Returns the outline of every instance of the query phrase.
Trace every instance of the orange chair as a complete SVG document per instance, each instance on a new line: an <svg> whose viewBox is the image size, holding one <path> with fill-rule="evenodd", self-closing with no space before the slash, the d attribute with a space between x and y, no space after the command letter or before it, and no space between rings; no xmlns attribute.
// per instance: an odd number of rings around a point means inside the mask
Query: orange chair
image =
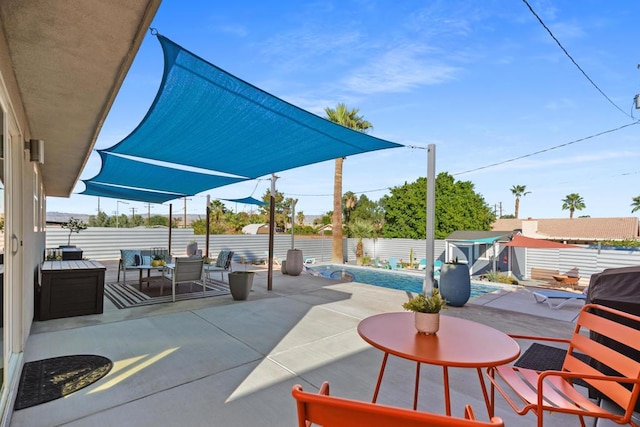
<svg viewBox="0 0 640 427"><path fill-rule="evenodd" d="M329 396L329 384L325 381L317 394L303 391L300 385L293 386L292 393L297 402L298 422L300 427L308 427L315 423L324 427L352 427L356 426L379 427L428 427L480 427L484 426L503 427L505 423L499 418L495 417L489 422L476 421L472 409L469 405L466 406L464 419L371 403Z"/></svg>
<svg viewBox="0 0 640 427"><path fill-rule="evenodd" d="M516 413L523 415L530 410L538 416L538 427L543 427L543 411L568 413L579 415L581 426L585 427L584 416L610 419L619 424L637 426L631 419L640 391L640 363L621 351L622 347L617 344L608 346L601 342L618 343L637 351L640 347L640 317L601 305L587 304L581 309L571 340L558 338L511 335L514 339L527 339L556 342L568 344L568 350L561 369L557 371L538 371L506 365L488 369L487 374L491 382L491 409L495 408L494 389L498 390ZM594 390L619 406L622 413L614 413L601 407L574 387L573 380L580 378ZM590 363L585 363L574 355L574 351L591 357ZM517 403L510 397L503 383L523 401ZM612 373L611 367L618 373Z"/></svg>

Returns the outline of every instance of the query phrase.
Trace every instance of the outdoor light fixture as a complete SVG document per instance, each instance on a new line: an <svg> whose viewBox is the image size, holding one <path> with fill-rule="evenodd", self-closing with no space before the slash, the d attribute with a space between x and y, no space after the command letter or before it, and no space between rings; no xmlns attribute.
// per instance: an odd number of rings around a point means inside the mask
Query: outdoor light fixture
<svg viewBox="0 0 640 427"><path fill-rule="evenodd" d="M28 149L30 153L30 161L35 163L44 164L44 141L36 139L31 139L27 142L25 142L25 149Z"/></svg>

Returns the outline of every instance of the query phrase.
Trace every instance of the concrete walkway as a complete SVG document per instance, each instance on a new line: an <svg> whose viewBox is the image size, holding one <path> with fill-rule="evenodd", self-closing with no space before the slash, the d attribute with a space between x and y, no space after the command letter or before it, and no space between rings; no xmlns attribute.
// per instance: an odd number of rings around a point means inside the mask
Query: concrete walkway
<svg viewBox="0 0 640 427"><path fill-rule="evenodd" d="M407 296L405 292L356 283L347 283L306 275L294 277L274 273L274 290L266 291L266 271L260 270L256 277L249 301L235 302L230 295L136 308L118 310L105 298L105 314L35 322L25 351L25 361L75 354L98 354L114 361L114 369L102 380L65 398L14 412L10 426L65 426L296 426L296 409L289 390L297 383L314 392L324 380L330 381L332 395L367 401L371 400L383 354L363 341L356 332L358 322L368 316L382 312L399 311ZM522 287L481 297L460 308L450 308L442 314L461 317L486 324L508 333L562 336L570 336L580 303L552 311L546 304L537 304L527 289ZM380 391L378 403L411 408L416 364L391 356ZM487 417L475 369L450 369L450 379L453 414L462 417L464 404L471 404L480 420ZM441 368L422 365L419 410L444 413ZM510 426L535 426L536 416L516 416L500 397L496 413ZM577 417L554 414L545 416L545 426L579 426ZM105 263L108 267L107 281L115 281L115 263Z"/></svg>

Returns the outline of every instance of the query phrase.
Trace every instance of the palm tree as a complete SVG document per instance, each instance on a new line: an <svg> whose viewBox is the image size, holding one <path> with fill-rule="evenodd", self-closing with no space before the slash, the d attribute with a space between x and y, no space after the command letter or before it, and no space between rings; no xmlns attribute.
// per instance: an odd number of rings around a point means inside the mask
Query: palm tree
<svg viewBox="0 0 640 427"><path fill-rule="evenodd" d="M226 207L222 201L218 200L212 200L210 203L210 213L211 217L215 223L219 223L222 218L227 210Z"/></svg>
<svg viewBox="0 0 640 427"><path fill-rule="evenodd" d="M342 176L343 162L344 158L337 158L335 161L334 188L332 226L332 262L341 264L344 262L342 246ZM373 126L361 116L358 116L359 109L353 109L349 110L346 104L338 103L335 109L325 108L325 112L329 120L354 130L365 132Z"/></svg>
<svg viewBox="0 0 640 427"><path fill-rule="evenodd" d="M365 220L357 218L349 223L349 233L350 235L359 239L356 245L356 260L359 265L363 264L362 263L363 251L363 244L362 239L364 238L373 237L375 234L375 227L372 221Z"/></svg>
<svg viewBox="0 0 640 427"><path fill-rule="evenodd" d="M573 218L574 210L581 210L586 208L583 198L577 193L571 193L565 197L562 201L562 210L570 210L570 218Z"/></svg>
<svg viewBox="0 0 640 427"><path fill-rule="evenodd" d="M351 219L351 214L355 208L357 203L357 196L353 192L349 191L344 194L343 199L343 204L344 210L343 215L344 221L348 227Z"/></svg>
<svg viewBox="0 0 640 427"><path fill-rule="evenodd" d="M520 197L524 197L531 192L526 191L526 186L524 185L514 185L511 189L512 194L515 196L515 217L517 220L519 213L519 207Z"/></svg>
<svg viewBox="0 0 640 427"><path fill-rule="evenodd" d="M297 221L299 226L304 226L305 216L303 211L299 211L296 215Z"/></svg>
<svg viewBox="0 0 640 427"><path fill-rule="evenodd" d="M636 211L640 210L640 196L637 196L632 198L633 203L631 205L633 209L632 209L631 213L635 213Z"/></svg>

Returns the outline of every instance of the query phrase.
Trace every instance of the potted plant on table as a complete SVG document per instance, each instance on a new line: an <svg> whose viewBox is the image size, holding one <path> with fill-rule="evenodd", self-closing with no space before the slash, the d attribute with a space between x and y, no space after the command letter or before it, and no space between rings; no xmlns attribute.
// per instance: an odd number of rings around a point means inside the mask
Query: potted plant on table
<svg viewBox="0 0 640 427"><path fill-rule="evenodd" d="M164 260L164 256L161 254L154 254L151 263L152 266L155 267L165 266L166 265L166 261Z"/></svg>
<svg viewBox="0 0 640 427"><path fill-rule="evenodd" d="M415 326L419 333L430 334L435 334L439 328L440 311L446 308L446 302L442 297L437 288L433 288L430 295L419 294L414 297L410 298L407 302L403 303L403 308L407 310L415 312Z"/></svg>

